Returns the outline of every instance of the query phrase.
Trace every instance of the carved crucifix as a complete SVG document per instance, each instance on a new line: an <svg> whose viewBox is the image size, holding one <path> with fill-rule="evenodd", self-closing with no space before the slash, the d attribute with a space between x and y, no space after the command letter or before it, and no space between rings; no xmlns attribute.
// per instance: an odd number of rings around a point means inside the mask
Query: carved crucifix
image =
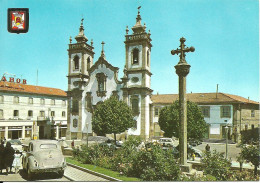
<svg viewBox="0 0 260 183"><path fill-rule="evenodd" d="M186 45L183 43L187 40L183 37L181 38L180 39L180 43L181 41L179 48L180 46L180 50L178 47L176 50L172 50L171 53L173 55L178 54L176 55L181 54L179 55L180 59L179 63L186 63L185 56L186 56L185 52L194 52L195 50L195 48L191 46L192 47L187 47L185 48Z"/></svg>

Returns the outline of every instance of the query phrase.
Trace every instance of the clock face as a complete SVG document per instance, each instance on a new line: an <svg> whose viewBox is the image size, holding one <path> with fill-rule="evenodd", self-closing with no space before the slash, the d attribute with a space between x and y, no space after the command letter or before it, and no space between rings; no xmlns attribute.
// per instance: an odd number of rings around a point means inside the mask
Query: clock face
<svg viewBox="0 0 260 183"><path fill-rule="evenodd" d="M139 80L139 78L138 77L135 77L131 78L131 80L133 83L137 83Z"/></svg>

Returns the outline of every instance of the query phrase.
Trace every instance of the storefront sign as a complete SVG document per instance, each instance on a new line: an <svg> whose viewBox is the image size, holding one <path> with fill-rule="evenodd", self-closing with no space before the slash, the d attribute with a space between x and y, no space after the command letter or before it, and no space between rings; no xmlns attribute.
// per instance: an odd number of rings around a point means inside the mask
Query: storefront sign
<svg viewBox="0 0 260 183"><path fill-rule="evenodd" d="M22 129L22 127L20 126L9 126L8 129Z"/></svg>
<svg viewBox="0 0 260 183"><path fill-rule="evenodd" d="M16 79L12 77L9 77L9 81L7 80L5 76L3 76L1 80L1 81L6 82L19 83L23 84L27 84L27 81L24 79L20 79L18 78Z"/></svg>

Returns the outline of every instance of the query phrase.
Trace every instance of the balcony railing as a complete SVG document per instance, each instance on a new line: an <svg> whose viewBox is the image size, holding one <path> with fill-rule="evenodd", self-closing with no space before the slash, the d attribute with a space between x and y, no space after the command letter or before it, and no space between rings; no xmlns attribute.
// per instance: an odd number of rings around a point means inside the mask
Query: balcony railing
<svg viewBox="0 0 260 183"><path fill-rule="evenodd" d="M37 121L41 121L50 120L50 118L48 117L37 116Z"/></svg>

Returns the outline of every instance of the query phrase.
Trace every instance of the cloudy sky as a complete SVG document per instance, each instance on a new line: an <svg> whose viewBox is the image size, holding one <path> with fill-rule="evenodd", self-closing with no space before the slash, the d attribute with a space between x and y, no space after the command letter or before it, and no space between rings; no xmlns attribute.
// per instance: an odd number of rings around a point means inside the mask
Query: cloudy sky
<svg viewBox="0 0 260 183"><path fill-rule="evenodd" d="M165 94L178 93L178 80L174 66L179 62L179 57L170 55L170 50L178 48L180 37L186 37L186 46L195 46L195 52L187 54L186 59L191 66L190 73L187 78L187 92L200 93L216 91L216 85L219 84L219 92L238 95L259 101L259 0L112 0L23 0L0 0L0 76L7 72L13 74L18 78L27 79L28 84L35 85L38 71L38 85L59 88L67 90L68 55L67 51L70 36L74 37L78 34L81 18L84 17L85 36L90 40L94 40L95 62L101 54L101 42L104 41L106 58L112 65L120 68L119 79L123 76L123 70L125 62L125 53L124 40L126 25L130 28L135 24L138 6L142 6L141 11L142 23L146 23L147 30L151 29L151 36L153 45L151 55L152 88L154 93ZM30 18L30 26L27 34L12 34L7 31L7 8L29 8Z"/></svg>

